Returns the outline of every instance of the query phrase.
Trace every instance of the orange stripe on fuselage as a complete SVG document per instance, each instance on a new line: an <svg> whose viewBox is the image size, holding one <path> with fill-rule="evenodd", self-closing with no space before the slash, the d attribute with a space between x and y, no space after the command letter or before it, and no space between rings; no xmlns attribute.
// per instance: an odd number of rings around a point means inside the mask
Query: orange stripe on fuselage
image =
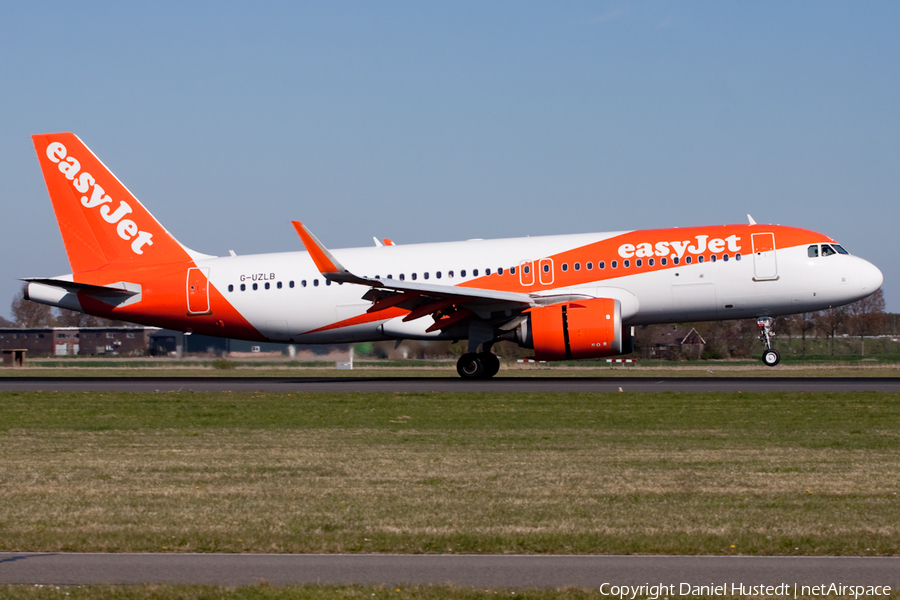
<svg viewBox="0 0 900 600"><path fill-rule="evenodd" d="M553 260L553 284L541 284L537 257L532 265L534 285L522 285L519 270L521 265L503 265L504 275L495 273L459 284L459 287L526 293L530 293L568 287L596 284L626 276L687 266L684 261L685 256L692 256L693 262L702 254L708 261L711 254L716 254L720 260L726 252L732 259L737 252L746 257L752 254L751 233L775 233L776 250L815 243L834 243L832 239L813 231L784 226L746 225L715 226L635 231L545 257ZM631 245L630 267L624 269L620 249L627 245ZM637 247L647 243L654 253L650 256L637 256ZM725 248L712 253L708 247L713 240L722 240ZM706 245L706 252L691 252L690 248ZM678 266L671 260L682 250ZM732 238L731 251L726 239L736 235L737 241ZM656 254L658 249L669 248L664 255ZM642 267L635 267L637 258L642 260ZM516 267L516 274L510 274L508 267ZM616 260L619 266L613 270L610 264ZM603 260L605 268L600 270L597 264ZM568 265L568 271L561 270L563 263ZM654 258L654 266L649 266L649 258ZM660 264L662 257L666 258L667 265ZM592 269L588 271L586 264L592 262ZM700 242L697 236L707 236ZM574 270L577 262L581 270ZM663 243L667 246L656 246Z"/></svg>
<svg viewBox="0 0 900 600"><path fill-rule="evenodd" d="M396 307L393 307L372 313L366 313L308 331L302 335L321 332L346 327L389 320L406 314L410 311Z"/></svg>
<svg viewBox="0 0 900 600"><path fill-rule="evenodd" d="M149 266L145 268L120 271L109 268L91 272L75 274L74 281L96 285L106 285L123 281L141 284L141 301L127 306L114 307L80 292L79 300L85 312L97 316L219 337L229 337L257 341L266 341L265 337L243 317L212 284L208 282L209 290L210 311L202 315L188 315L186 277L188 269L195 266L193 260L178 264Z"/></svg>

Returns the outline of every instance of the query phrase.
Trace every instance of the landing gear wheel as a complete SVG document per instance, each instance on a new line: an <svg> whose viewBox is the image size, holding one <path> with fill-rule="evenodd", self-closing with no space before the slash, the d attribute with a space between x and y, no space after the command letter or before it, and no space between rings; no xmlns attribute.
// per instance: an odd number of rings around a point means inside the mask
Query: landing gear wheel
<svg viewBox="0 0 900 600"><path fill-rule="evenodd" d="M775 367L780 361L780 355L778 351L773 349L771 341L772 335L772 329L775 319L772 317L764 316L758 318L757 323L760 340L765 344L766 348L762 356L763 362L766 366Z"/></svg>
<svg viewBox="0 0 900 600"><path fill-rule="evenodd" d="M477 355L484 367L484 372L482 376L484 378L490 378L497 374L500 368L500 361L497 356L490 352L482 352Z"/></svg>
<svg viewBox="0 0 900 600"><path fill-rule="evenodd" d="M477 379L483 377L485 372L485 366L478 354L474 353L465 353L459 359L457 365L458 374L464 379Z"/></svg>

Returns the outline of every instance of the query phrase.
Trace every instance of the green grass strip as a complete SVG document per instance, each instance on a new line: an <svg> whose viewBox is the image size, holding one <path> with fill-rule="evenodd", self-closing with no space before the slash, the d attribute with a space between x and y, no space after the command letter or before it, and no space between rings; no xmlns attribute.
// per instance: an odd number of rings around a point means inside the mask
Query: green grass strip
<svg viewBox="0 0 900 600"><path fill-rule="evenodd" d="M900 395L877 393L701 393L524 394L436 393L180 393L0 393L0 550L300 552L455 552L877 555L898 554L900 538Z"/></svg>

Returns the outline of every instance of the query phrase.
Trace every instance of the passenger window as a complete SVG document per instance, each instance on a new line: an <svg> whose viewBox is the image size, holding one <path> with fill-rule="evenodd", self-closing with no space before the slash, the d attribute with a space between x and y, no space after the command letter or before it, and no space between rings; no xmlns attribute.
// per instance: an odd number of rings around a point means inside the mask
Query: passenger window
<svg viewBox="0 0 900 600"><path fill-rule="evenodd" d="M228 289L229 292L233 292L234 288L235 287L231 284L229 284Z"/></svg>
<svg viewBox="0 0 900 600"><path fill-rule="evenodd" d="M575 264L574 262L574 270L576 271L580 271L581 267L580 263L576 262Z"/></svg>
<svg viewBox="0 0 900 600"><path fill-rule="evenodd" d="M387 279L393 279L393 275L392 274L388 274L387 277Z"/></svg>
<svg viewBox="0 0 900 600"><path fill-rule="evenodd" d="M307 288L307 280L302 280L301 282L301 286L305 288L306 286ZM289 287L293 287L293 282L291 282Z"/></svg>
<svg viewBox="0 0 900 600"><path fill-rule="evenodd" d="M568 271L568 265L567 263L563 263L561 268L562 268L563 273Z"/></svg>
<svg viewBox="0 0 900 600"><path fill-rule="evenodd" d="M655 259L651 258L649 259L648 260L648 266L653 267L655 263Z"/></svg>
<svg viewBox="0 0 900 600"><path fill-rule="evenodd" d="M502 267L497 269L497 274L499 275L503 275L504 271L504 270Z"/></svg>
<svg viewBox="0 0 900 600"><path fill-rule="evenodd" d="M662 266L666 266L667 264L667 258L664 257L660 259L662 260L660 261Z"/></svg>
<svg viewBox="0 0 900 600"><path fill-rule="evenodd" d="M523 273L525 274L529 274L530 272L530 267L529 265L525 265L524 267L523 265Z"/></svg>
<svg viewBox="0 0 900 600"><path fill-rule="evenodd" d="M326 279L325 282L326 286L330 286L332 283L333 282L329 279Z"/></svg>
<svg viewBox="0 0 900 600"><path fill-rule="evenodd" d="M401 281L405 281L405 274L401 273L399 276L399 280Z"/></svg>
<svg viewBox="0 0 900 600"><path fill-rule="evenodd" d="M612 269L616 269L618 265L617 261L615 260L614 259L611 263L611 267Z"/></svg>
<svg viewBox="0 0 900 600"><path fill-rule="evenodd" d="M550 269L549 264L544 264L542 268L545 273L549 273Z"/></svg>
<svg viewBox="0 0 900 600"><path fill-rule="evenodd" d="M701 256L698 256L698 263L703 263L705 258L703 255L699 255Z"/></svg>
<svg viewBox="0 0 900 600"><path fill-rule="evenodd" d="M511 275L515 275L516 273L516 267L511 267L509 268L509 272Z"/></svg>
<svg viewBox="0 0 900 600"><path fill-rule="evenodd" d="M289 286L290 288L294 288L295 286L295 284L293 280L289 281ZM303 281L303 287L307 286L306 285L306 283L304 279Z"/></svg>
<svg viewBox="0 0 900 600"><path fill-rule="evenodd" d="M439 271L437 272L436 273L436 277L437 279L441 279L442 275L440 271Z"/></svg>
<svg viewBox="0 0 900 600"><path fill-rule="evenodd" d="M819 255L819 250L818 245L812 245L808 247L808 257L811 258L817 258Z"/></svg>
<svg viewBox="0 0 900 600"><path fill-rule="evenodd" d="M264 286L266 290L270 289L270 283L268 282L267 281L264 285Z"/></svg>
<svg viewBox="0 0 900 600"><path fill-rule="evenodd" d="M833 248L840 254L847 255L849 255L849 252L848 252L841 246L837 244L833 244Z"/></svg>
<svg viewBox="0 0 900 600"><path fill-rule="evenodd" d="M417 280L417 275L416 273L412 273L411 278L413 281Z"/></svg>
<svg viewBox="0 0 900 600"><path fill-rule="evenodd" d="M735 258L736 261L740 261L742 256L740 253L736 253Z"/></svg>
<svg viewBox="0 0 900 600"><path fill-rule="evenodd" d="M313 286L316 287L320 284L319 283L318 279L314 279L313 282Z"/></svg>
<svg viewBox="0 0 900 600"><path fill-rule="evenodd" d="M691 264L692 260L692 258L691 256L687 256L685 259L685 264Z"/></svg>
<svg viewBox="0 0 900 600"><path fill-rule="evenodd" d="M252 285L252 289L255 291L259 290L258 289L258 285L257 283L253 283Z"/></svg>
<svg viewBox="0 0 900 600"><path fill-rule="evenodd" d="M426 272L423 274L423 278L426 280L430 279L429 278L429 274L430 273Z"/></svg>
<svg viewBox="0 0 900 600"><path fill-rule="evenodd" d="M242 291L246 291L246 286L245 284L241 284L240 289Z"/></svg>
<svg viewBox="0 0 900 600"><path fill-rule="evenodd" d="M278 281L276 285L277 289L282 289L283 285L281 281Z"/></svg>
<svg viewBox="0 0 900 600"><path fill-rule="evenodd" d="M450 270L452 271L448 271L448 278L453 278L454 276L454 271Z"/></svg>
<svg viewBox="0 0 900 600"><path fill-rule="evenodd" d="M593 263L589 261L589 262L586 263L586 269L588 270L592 270L593 268Z"/></svg>
<svg viewBox="0 0 900 600"><path fill-rule="evenodd" d="M672 258L674 266L675 265L678 265L680 260L678 256L676 256Z"/></svg>
<svg viewBox="0 0 900 600"><path fill-rule="evenodd" d="M627 259L623 261L623 267L625 268L629 268L630 266L630 261L631 260Z"/></svg>
<svg viewBox="0 0 900 600"><path fill-rule="evenodd" d="M830 246L826 244L822 244L822 256L824 257L834 255L836 254L836 251Z"/></svg>
<svg viewBox="0 0 900 600"><path fill-rule="evenodd" d="M478 269L473 269L473 271L472 272L474 277L478 277L479 273Z"/></svg>
<svg viewBox="0 0 900 600"><path fill-rule="evenodd" d="M723 256L723 260L726 261L730 260L729 259L729 255L728 254L724 254Z"/></svg>
<svg viewBox="0 0 900 600"><path fill-rule="evenodd" d="M466 270L461 270L460 276L464 278L466 277Z"/></svg>
<svg viewBox="0 0 900 600"><path fill-rule="evenodd" d="M717 260L717 256L715 255L711 255L710 259L712 262L716 262Z"/></svg>
<svg viewBox="0 0 900 600"><path fill-rule="evenodd" d="M643 263L642 259L637 259L636 262L636 267L642 267Z"/></svg>
<svg viewBox="0 0 900 600"><path fill-rule="evenodd" d="M487 269L485 269L485 276L487 276L491 275L491 269L489 268Z"/></svg>

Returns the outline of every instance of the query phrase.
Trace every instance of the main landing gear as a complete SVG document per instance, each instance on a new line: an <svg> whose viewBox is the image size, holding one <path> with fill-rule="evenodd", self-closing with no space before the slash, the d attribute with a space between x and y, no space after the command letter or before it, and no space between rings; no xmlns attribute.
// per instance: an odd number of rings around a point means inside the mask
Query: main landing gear
<svg viewBox="0 0 900 600"><path fill-rule="evenodd" d="M760 340L765 344L766 348L762 357L763 363L768 366L773 367L777 365L780 361L780 353L771 347L771 331L774 321L774 317L759 317L757 323Z"/></svg>
<svg viewBox="0 0 900 600"><path fill-rule="evenodd" d="M490 351L484 352L469 352L462 355L459 359L457 365L457 370L460 376L465 379L487 379L492 377L498 373L500 366L500 359Z"/></svg>

